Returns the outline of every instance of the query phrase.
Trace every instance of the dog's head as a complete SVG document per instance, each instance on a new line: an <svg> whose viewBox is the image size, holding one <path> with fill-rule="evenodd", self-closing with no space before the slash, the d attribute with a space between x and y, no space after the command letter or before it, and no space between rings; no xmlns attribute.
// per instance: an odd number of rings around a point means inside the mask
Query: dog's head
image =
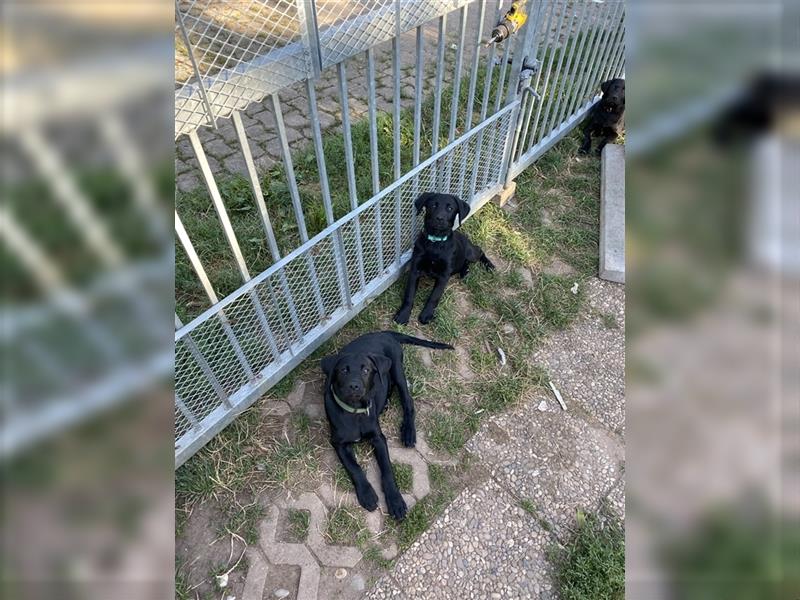
<svg viewBox="0 0 800 600"><path fill-rule="evenodd" d="M617 78L602 83L600 87L603 94L602 101L603 105L618 112L624 111L625 105L625 79Z"/></svg>
<svg viewBox="0 0 800 600"><path fill-rule="evenodd" d="M418 214L425 208L426 213L424 223L426 232L433 235L446 235L451 232L455 224L455 217L459 216L459 222L463 222L470 212L470 206L465 202L455 195L427 192L420 195L414 202Z"/></svg>
<svg viewBox="0 0 800 600"><path fill-rule="evenodd" d="M328 378L329 384L336 396L345 402L357 408L363 408L369 405L369 395L374 386L377 379L381 378L386 382L391 366L391 360L385 356L369 354L355 354L347 353L323 358L321 362L321 368Z"/></svg>

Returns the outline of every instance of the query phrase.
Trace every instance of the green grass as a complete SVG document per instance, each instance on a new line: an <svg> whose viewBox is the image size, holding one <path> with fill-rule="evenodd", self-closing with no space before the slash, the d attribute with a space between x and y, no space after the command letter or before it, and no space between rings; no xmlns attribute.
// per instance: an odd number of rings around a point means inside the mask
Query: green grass
<svg viewBox="0 0 800 600"><path fill-rule="evenodd" d="M288 512L289 528L289 532L292 542L304 542L308 535L310 519L310 512L303 510L290 509Z"/></svg>
<svg viewBox="0 0 800 600"><path fill-rule="evenodd" d="M438 465L429 465L429 474L431 482L431 492L415 504L401 523L392 523L398 539L398 546L403 550L407 548L422 534L450 503L455 496L455 491L449 484L449 478L444 469Z"/></svg>
<svg viewBox="0 0 800 600"><path fill-rule="evenodd" d="M221 534L228 533L235 533L243 538L247 544L255 544L258 540L258 524L266 512L262 506L255 502L249 505L239 507L231 506L227 521L220 532Z"/></svg>
<svg viewBox="0 0 800 600"><path fill-rule="evenodd" d="M332 544L349 545L361 545L365 543L369 537L369 533L366 526L363 514L363 509L359 507L337 507L329 513L326 536Z"/></svg>
<svg viewBox="0 0 800 600"><path fill-rule="evenodd" d="M400 491L404 493L408 493L412 491L413 485L413 470L411 466L406 464L393 462L392 466L397 486Z"/></svg>
<svg viewBox="0 0 800 600"><path fill-rule="evenodd" d="M535 503L531 499L525 498L520 501L520 506L531 516L535 519L542 529L552 533L553 528L551 523L541 515Z"/></svg>
<svg viewBox="0 0 800 600"><path fill-rule="evenodd" d="M680 534L674 534L664 543L661 554L671 582L674 595L687 600L746 600L752 598L771 598L790 600L800 597L800 563L797 559L797 551L800 546L800 520L790 517L781 518L761 499L750 499L736 506L715 507L702 516L693 527Z"/></svg>
<svg viewBox="0 0 800 600"><path fill-rule="evenodd" d="M571 537L561 549L553 551L551 558L554 564L559 595L565 600L620 600L624 599L625 567L624 530L621 524L610 516L578 512L577 523Z"/></svg>

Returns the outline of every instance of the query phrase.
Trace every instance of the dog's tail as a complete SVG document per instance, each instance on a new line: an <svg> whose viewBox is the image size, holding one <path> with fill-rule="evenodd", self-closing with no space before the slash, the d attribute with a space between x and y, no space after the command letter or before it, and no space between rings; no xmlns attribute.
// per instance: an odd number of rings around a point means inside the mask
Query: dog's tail
<svg viewBox="0 0 800 600"><path fill-rule="evenodd" d="M397 341L402 344L407 344L425 347L435 349L454 349L451 345L439 342L431 341L411 336L396 332L389 331L388 333Z"/></svg>

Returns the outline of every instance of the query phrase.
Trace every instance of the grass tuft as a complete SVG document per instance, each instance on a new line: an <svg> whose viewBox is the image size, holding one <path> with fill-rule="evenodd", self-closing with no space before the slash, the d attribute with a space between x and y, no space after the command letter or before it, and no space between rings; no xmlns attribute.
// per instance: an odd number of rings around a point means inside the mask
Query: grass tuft
<svg viewBox="0 0 800 600"><path fill-rule="evenodd" d="M308 534L310 519L310 513L304 510L290 509L288 512L289 528L289 532L292 542L304 542L306 539Z"/></svg>
<svg viewBox="0 0 800 600"><path fill-rule="evenodd" d="M332 544L349 545L361 545L365 543L369 537L369 533L366 527L363 515L363 510L359 507L339 507L332 510L329 515L328 524L326 532L326 536Z"/></svg>
<svg viewBox="0 0 800 600"><path fill-rule="evenodd" d="M397 486L400 491L404 493L408 493L412 491L413 485L413 468L409 465L401 463L392 463L393 470Z"/></svg>
<svg viewBox="0 0 800 600"><path fill-rule="evenodd" d="M625 572L624 530L622 525L610 516L579 512L577 516L577 526L571 538L562 549L553 552L552 558L556 572L556 579L561 597L565 600L621 600L624 596Z"/></svg>

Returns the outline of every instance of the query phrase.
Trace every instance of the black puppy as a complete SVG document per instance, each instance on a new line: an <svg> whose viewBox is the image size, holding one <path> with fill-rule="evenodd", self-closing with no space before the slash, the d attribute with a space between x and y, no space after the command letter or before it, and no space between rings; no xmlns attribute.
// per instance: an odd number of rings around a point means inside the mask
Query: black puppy
<svg viewBox="0 0 800 600"><path fill-rule="evenodd" d="M590 151L592 142L592 135L601 137L597 150L598 155L607 143L615 141L623 131L624 125L625 95L625 80L618 78L601 83L602 98L590 109L589 114L583 126L584 140L578 152L585 154Z"/></svg>
<svg viewBox="0 0 800 600"><path fill-rule="evenodd" d="M401 324L408 323L420 277L424 274L435 278L435 285L419 317L420 324L428 324L434 317L434 313L451 275L458 273L462 278L466 276L471 263L480 261L486 268L491 270L495 268L481 248L471 242L466 235L452 229L457 215L462 223L469 213L470 207L467 203L453 195L427 192L420 195L414 202L418 214L425 208L426 212L423 229L416 241L413 250L408 278L402 304L394 317L394 321Z"/></svg>
<svg viewBox="0 0 800 600"><path fill-rule="evenodd" d="M403 350L401 344L410 344L436 349L453 349L450 345L425 340L394 332L384 331L364 335L347 344L337 355L322 358L321 367L326 376L324 403L331 430L331 442L338 457L353 483L359 503L370 512L377 507L378 497L355 459L352 444L364 440L372 443L381 474L383 489L389 512L396 520L403 520L408 509L395 482L385 437L380 426L379 417L386 407L393 386L397 386L403 411L401 438L405 447L413 447L416 443L413 401L409 392L403 368Z"/></svg>

